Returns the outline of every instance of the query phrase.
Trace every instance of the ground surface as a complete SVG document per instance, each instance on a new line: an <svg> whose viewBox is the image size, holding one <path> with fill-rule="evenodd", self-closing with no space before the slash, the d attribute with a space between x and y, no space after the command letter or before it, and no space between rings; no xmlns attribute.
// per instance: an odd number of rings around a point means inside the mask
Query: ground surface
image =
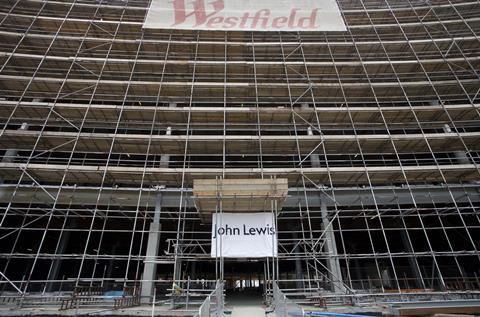
<svg viewBox="0 0 480 317"><path fill-rule="evenodd" d="M258 292L248 293L239 292L237 293L227 293L227 308L232 310L232 317L265 317L265 307L263 303L262 293Z"/></svg>

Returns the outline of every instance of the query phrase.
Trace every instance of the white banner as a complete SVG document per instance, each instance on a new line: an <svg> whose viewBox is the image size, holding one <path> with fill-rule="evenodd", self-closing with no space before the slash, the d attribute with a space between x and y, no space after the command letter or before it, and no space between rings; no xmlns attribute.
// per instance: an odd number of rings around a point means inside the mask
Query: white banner
<svg viewBox="0 0 480 317"><path fill-rule="evenodd" d="M224 213L212 214L212 236L211 241L212 245L211 252L211 257L224 257L245 258L268 257L277 256L277 235L272 213L263 212L265 213Z"/></svg>
<svg viewBox="0 0 480 317"><path fill-rule="evenodd" d="M152 0L143 28L170 29L208 30L226 31L230 30L251 31L347 31L344 22L337 4L335 0Z"/></svg>

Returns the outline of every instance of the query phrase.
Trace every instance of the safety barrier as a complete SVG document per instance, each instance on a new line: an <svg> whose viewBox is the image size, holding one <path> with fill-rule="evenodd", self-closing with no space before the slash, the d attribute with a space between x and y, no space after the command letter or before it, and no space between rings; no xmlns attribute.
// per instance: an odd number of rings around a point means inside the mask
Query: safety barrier
<svg viewBox="0 0 480 317"><path fill-rule="evenodd" d="M224 281L216 281L216 287L207 297L203 302L198 311L195 317L218 317L223 316L224 306L224 296L223 292L224 288Z"/></svg>
<svg viewBox="0 0 480 317"><path fill-rule="evenodd" d="M293 301L287 298L285 294L281 291L276 282L273 282L273 310L275 313L276 317L304 316L304 309L297 304Z"/></svg>

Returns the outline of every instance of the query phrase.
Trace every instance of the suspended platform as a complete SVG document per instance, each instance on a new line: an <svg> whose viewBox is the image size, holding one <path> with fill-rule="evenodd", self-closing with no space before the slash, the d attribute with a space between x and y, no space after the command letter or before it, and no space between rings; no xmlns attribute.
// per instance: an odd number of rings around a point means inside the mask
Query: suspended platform
<svg viewBox="0 0 480 317"><path fill-rule="evenodd" d="M280 210L287 197L288 191L288 180L285 178L271 178L267 179L196 179L193 183L193 194L196 207L202 221L207 223L211 222L211 214L217 212L252 212Z"/></svg>

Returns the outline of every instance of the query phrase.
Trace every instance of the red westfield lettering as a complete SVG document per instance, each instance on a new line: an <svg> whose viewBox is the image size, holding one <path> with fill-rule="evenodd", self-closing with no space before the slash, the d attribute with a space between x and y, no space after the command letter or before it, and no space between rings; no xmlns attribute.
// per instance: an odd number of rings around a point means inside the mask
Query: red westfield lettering
<svg viewBox="0 0 480 317"><path fill-rule="evenodd" d="M205 23L207 19L211 17L220 11L224 9L224 4L223 0L215 0L210 3L213 8L213 12L209 14L206 13L206 6L204 0L194 0L192 3L193 11L187 14L186 7L186 0L173 0L173 3L175 15L175 23L172 25L176 25L184 23L188 17L193 16L195 17L196 22L195 26L201 25Z"/></svg>
<svg viewBox="0 0 480 317"><path fill-rule="evenodd" d="M316 29L316 24L318 8L313 9L309 12L301 11L297 8L292 8L288 15L276 15L269 9L261 9L255 12L243 11L245 12L235 12L235 16L229 16L222 12L225 7L224 0L215 0L211 1L199 0L172 0L174 11L174 24L171 26L192 25L195 27L201 26L205 26L209 29L272 29L289 28Z"/></svg>

